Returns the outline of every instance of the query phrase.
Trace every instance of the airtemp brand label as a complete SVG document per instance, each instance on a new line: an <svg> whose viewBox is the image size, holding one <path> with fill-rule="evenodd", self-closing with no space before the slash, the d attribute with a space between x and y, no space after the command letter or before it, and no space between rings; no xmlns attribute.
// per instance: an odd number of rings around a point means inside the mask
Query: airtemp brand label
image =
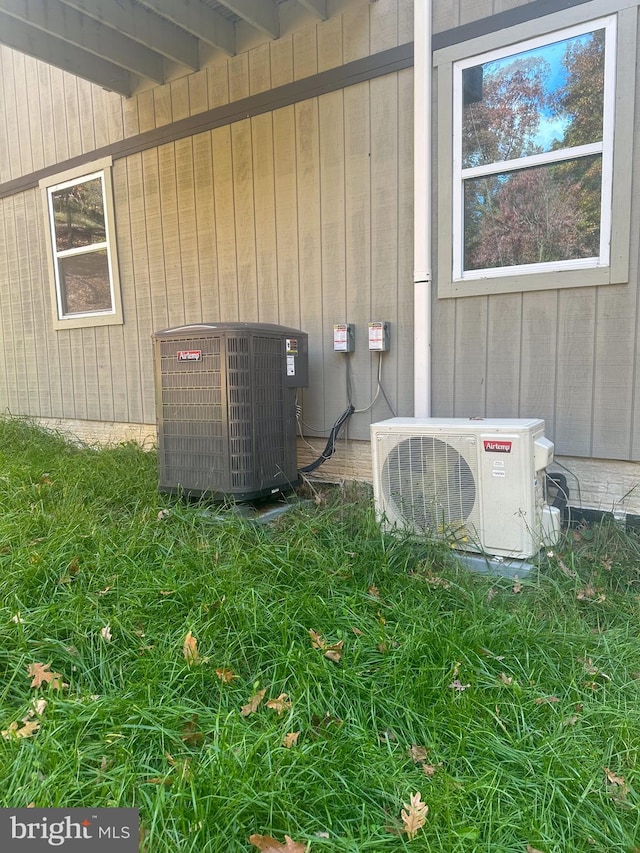
<svg viewBox="0 0 640 853"><path fill-rule="evenodd" d="M185 351L177 351L177 357L178 361L200 361L202 358L202 350L187 350Z"/></svg>
<svg viewBox="0 0 640 853"><path fill-rule="evenodd" d="M483 442L485 452L511 453L512 446L512 442L507 440L485 439Z"/></svg>
<svg viewBox="0 0 640 853"><path fill-rule="evenodd" d="M80 808L42 808L0 808L0 850L9 853L20 851L27 853L56 850L83 853L91 852L138 853L139 818L138 809L126 808L100 808L96 809Z"/></svg>

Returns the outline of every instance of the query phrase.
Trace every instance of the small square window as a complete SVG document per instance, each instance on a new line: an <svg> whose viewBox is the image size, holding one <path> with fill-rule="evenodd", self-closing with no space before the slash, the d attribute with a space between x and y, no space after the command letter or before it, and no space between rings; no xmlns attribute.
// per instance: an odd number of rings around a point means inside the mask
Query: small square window
<svg viewBox="0 0 640 853"><path fill-rule="evenodd" d="M55 328L63 328L122 323L117 260L114 241L113 203L109 162L96 164L91 172L86 168L42 181L48 234L52 261L52 284Z"/></svg>

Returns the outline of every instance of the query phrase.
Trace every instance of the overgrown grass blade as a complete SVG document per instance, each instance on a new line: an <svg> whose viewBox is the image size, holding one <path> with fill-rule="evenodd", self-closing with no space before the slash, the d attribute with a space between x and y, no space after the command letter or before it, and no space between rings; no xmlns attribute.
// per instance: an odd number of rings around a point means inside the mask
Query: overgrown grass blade
<svg viewBox="0 0 640 853"><path fill-rule="evenodd" d="M145 849L157 853L233 853L252 849L247 840L253 832L311 842L311 850L338 853L417 851L504 853L532 848L550 853L628 853L640 847L638 749L640 742L639 538L614 525L574 531L523 585L460 570L446 546L384 537L375 521L368 492L361 488L325 490L322 504L302 503L267 526L251 523L233 511L158 496L154 455L129 444L106 450L75 446L24 421L0 421L0 729L26 716L34 696L48 699L38 730L31 739L0 738L0 806L132 806L140 808ZM429 807L426 824L411 842L401 833L400 809L417 790ZM47 662L70 686L62 690L30 687L27 666ZM287 693L292 705L280 715L263 704L246 718L239 710L258 689L266 689L265 700ZM311 645L310 628L333 645L343 641L341 661L335 664ZM188 630L194 635L202 662L190 665L181 651ZM301 732L294 747L281 746L288 732ZM236 677L226 684L215 670L230 669ZM410 755L411 746L424 748L423 759ZM624 781L614 785L607 771Z"/></svg>

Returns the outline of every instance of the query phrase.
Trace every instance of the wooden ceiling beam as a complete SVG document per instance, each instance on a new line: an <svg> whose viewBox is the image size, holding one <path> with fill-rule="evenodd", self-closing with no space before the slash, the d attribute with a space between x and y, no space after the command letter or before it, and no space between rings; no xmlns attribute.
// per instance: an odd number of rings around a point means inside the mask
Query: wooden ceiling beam
<svg viewBox="0 0 640 853"><path fill-rule="evenodd" d="M71 8L56 0L0 0L0 10L17 20L89 52L138 75L160 83L164 82L164 62L159 54Z"/></svg>
<svg viewBox="0 0 640 853"><path fill-rule="evenodd" d="M234 24L199 0L182 0L178 2L174 0L138 0L145 6L208 44L218 48L229 55L234 55L236 51Z"/></svg>
<svg viewBox="0 0 640 853"><path fill-rule="evenodd" d="M218 2L255 28L266 34L271 38L278 38L280 34L279 14L276 3L272 0L218 0Z"/></svg>
<svg viewBox="0 0 640 853"><path fill-rule="evenodd" d="M322 20L326 20L328 16L327 7L327 0L297 0L301 5L313 13Z"/></svg>
<svg viewBox="0 0 640 853"><path fill-rule="evenodd" d="M55 66L70 73L83 78L101 87L128 97L131 95L131 79L128 71L91 53L25 24L0 11L0 42L18 51Z"/></svg>
<svg viewBox="0 0 640 853"><path fill-rule="evenodd" d="M61 0L65 4L115 30L152 50L193 70L197 70L200 66L198 39L193 35L182 30L140 5L127 0Z"/></svg>

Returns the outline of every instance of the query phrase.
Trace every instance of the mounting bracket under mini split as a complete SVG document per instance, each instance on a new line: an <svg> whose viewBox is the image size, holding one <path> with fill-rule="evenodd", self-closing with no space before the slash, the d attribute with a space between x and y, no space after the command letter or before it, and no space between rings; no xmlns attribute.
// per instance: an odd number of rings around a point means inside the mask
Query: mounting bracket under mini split
<svg viewBox="0 0 640 853"><path fill-rule="evenodd" d="M512 559L488 555L457 551L452 551L455 560L468 570L481 574L493 575L513 579L522 579L530 575L538 567L534 564L524 560Z"/></svg>

